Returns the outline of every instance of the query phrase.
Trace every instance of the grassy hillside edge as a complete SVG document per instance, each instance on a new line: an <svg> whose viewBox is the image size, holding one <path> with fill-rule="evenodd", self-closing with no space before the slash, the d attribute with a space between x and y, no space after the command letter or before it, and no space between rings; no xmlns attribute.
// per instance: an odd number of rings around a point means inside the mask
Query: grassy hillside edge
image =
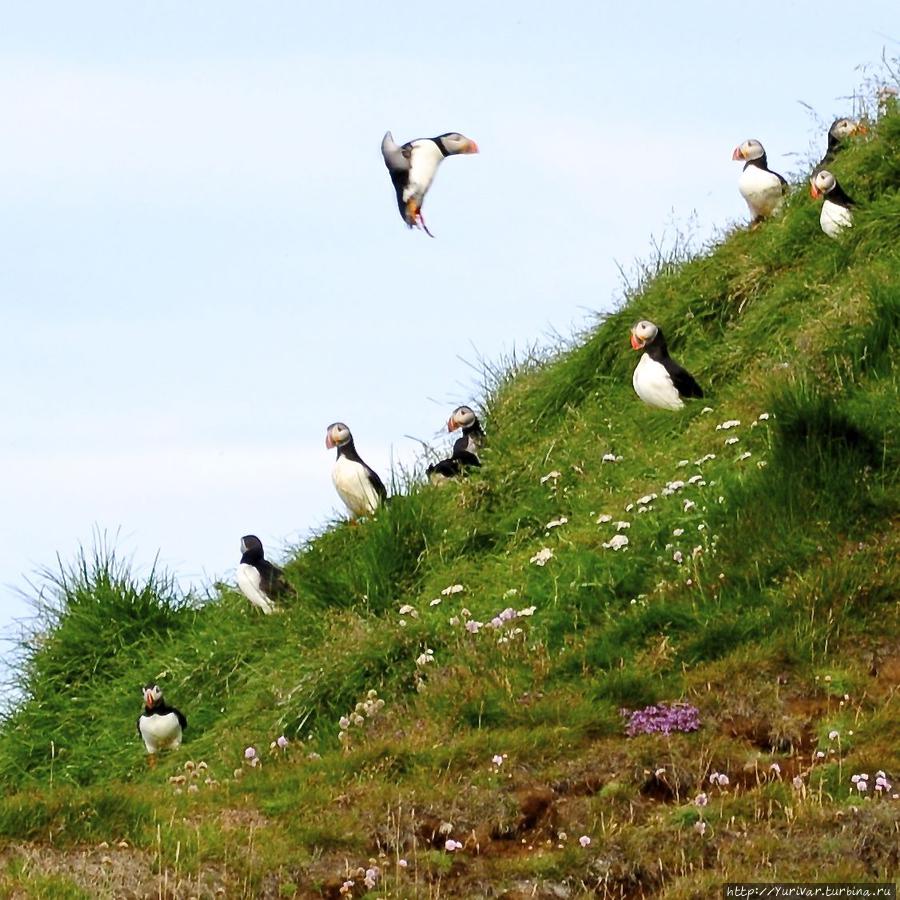
<svg viewBox="0 0 900 900"><path fill-rule="evenodd" d="M794 188L782 216L755 229L738 229L692 259L667 262L574 346L490 375L482 402L489 443L480 472L440 489L410 481L389 507L356 528L339 523L292 553L285 569L298 597L278 616L263 617L232 590L205 603L180 596L164 574L138 580L103 547L43 584L37 628L25 638L16 668L24 701L6 714L0 732L0 891L12 896L480 897L707 897L725 880L890 881L900 870L900 609L897 592L897 365L900 306L900 114L893 104L833 166L857 204L853 229L837 242L824 237L805 187ZM708 395L676 415L645 408L632 392L628 328L641 317L664 328L672 354L694 372ZM142 683L152 677L190 718L185 744L150 771L134 726ZM688 733L626 735L623 711L676 700L698 708L700 728Z"/></svg>

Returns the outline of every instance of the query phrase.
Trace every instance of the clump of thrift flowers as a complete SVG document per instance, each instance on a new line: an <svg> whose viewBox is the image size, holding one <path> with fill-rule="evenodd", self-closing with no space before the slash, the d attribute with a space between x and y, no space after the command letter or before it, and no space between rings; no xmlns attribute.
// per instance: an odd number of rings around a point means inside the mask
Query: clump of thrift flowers
<svg viewBox="0 0 900 900"><path fill-rule="evenodd" d="M375 719L384 707L384 700L378 697L378 692L374 689L370 689L363 700L356 704L353 711L339 719L339 733L338 738L341 744L346 750L350 750L351 740L351 728L361 728L365 725L367 720L371 721Z"/></svg>
<svg viewBox="0 0 900 900"><path fill-rule="evenodd" d="M699 710L689 703L661 703L636 710L620 709L621 714L627 718L626 733L630 738L640 734L686 732L697 731L700 727Z"/></svg>

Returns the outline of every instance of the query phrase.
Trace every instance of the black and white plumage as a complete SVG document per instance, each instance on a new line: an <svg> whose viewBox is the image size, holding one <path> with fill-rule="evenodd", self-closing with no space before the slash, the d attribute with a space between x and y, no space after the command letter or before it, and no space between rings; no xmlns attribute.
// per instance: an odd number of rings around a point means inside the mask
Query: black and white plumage
<svg viewBox="0 0 900 900"><path fill-rule="evenodd" d="M433 138L417 139L398 146L389 130L384 136L381 147L383 157L395 190L400 213L409 228L419 227L433 237L425 224L421 211L425 196L431 185L441 162L449 155L478 153L478 148L475 142L461 134L453 132L446 133Z"/></svg>
<svg viewBox="0 0 900 900"><path fill-rule="evenodd" d="M462 436L454 442L453 453L450 457L428 467L426 471L430 481L437 483L461 474L466 467L480 467L481 463L477 453L483 443L484 432L475 412L469 406L460 406L455 409L448 420L447 426L450 433L458 428L462 428Z"/></svg>
<svg viewBox="0 0 900 900"><path fill-rule="evenodd" d="M824 233L832 238L837 238L842 230L852 226L852 213L851 209L854 204L852 200L844 191L833 174L826 169L822 169L811 180L810 192L813 199L824 198L820 218L820 224Z"/></svg>
<svg viewBox="0 0 900 900"><path fill-rule="evenodd" d="M738 184L739 190L751 213L753 224L773 215L779 210L787 187L787 181L778 173L768 169L766 152L761 142L755 139L748 139L734 149L732 159L745 162Z"/></svg>
<svg viewBox="0 0 900 900"><path fill-rule="evenodd" d="M633 374L633 388L641 400L653 407L675 410L683 409L683 398L703 397L703 392L694 377L669 357L665 339L661 330L652 322L642 319L631 328L631 344L633 349L644 352Z"/></svg>
<svg viewBox="0 0 900 900"><path fill-rule="evenodd" d="M829 128L827 136L827 148L824 156L814 169L811 178L823 169L827 169L829 165L846 145L848 139L857 134L865 134L867 130L864 125L856 120L846 117L835 119Z"/></svg>
<svg viewBox="0 0 900 900"><path fill-rule="evenodd" d="M273 599L286 591L287 587L282 570L265 559L263 545L256 535L247 535L241 538L241 547L242 557L237 569L237 581L239 589L249 601L267 615L273 613L276 609Z"/></svg>
<svg viewBox="0 0 900 900"><path fill-rule="evenodd" d="M341 422L337 422L328 426L326 437L326 448L337 448L337 457L332 472L332 477L336 490L348 509L353 519L373 514L387 498L387 491L379 476L361 459L355 447L353 437L347 425Z"/></svg>
<svg viewBox="0 0 900 900"><path fill-rule="evenodd" d="M152 755L163 749L177 749L181 744L183 732L187 727L187 719L178 709L166 705L161 688L156 683L148 683L143 689L145 708L137 720L137 729L143 740L148 753Z"/></svg>

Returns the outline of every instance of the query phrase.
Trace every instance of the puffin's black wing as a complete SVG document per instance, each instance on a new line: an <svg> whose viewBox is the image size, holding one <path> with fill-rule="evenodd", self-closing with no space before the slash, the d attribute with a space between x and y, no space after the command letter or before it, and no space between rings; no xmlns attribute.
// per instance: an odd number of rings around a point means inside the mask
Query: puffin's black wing
<svg viewBox="0 0 900 900"><path fill-rule="evenodd" d="M176 708L172 707L170 711L175 714L183 731L187 729L187 719L181 711Z"/></svg>
<svg viewBox="0 0 900 900"><path fill-rule="evenodd" d="M370 482L375 489L382 501L387 501L387 491L383 483L377 473L364 463L363 464L367 476Z"/></svg>
<svg viewBox="0 0 900 900"><path fill-rule="evenodd" d="M141 734L140 724L143 717L143 713L142 715L138 716L136 722L136 727L138 734Z"/></svg>
<svg viewBox="0 0 900 900"><path fill-rule="evenodd" d="M701 388L692 375L667 356L661 361L681 397L694 397L701 398L704 396Z"/></svg>
<svg viewBox="0 0 900 900"><path fill-rule="evenodd" d="M385 164L389 172L395 190L399 211L406 221L406 209L403 194L408 184L411 163L412 149L411 142L400 146L396 144L389 130L384 136L381 148Z"/></svg>
<svg viewBox="0 0 900 900"><path fill-rule="evenodd" d="M261 587L263 591L269 598L274 599L286 592L289 588L281 569L267 560L263 560L257 565L261 578Z"/></svg>

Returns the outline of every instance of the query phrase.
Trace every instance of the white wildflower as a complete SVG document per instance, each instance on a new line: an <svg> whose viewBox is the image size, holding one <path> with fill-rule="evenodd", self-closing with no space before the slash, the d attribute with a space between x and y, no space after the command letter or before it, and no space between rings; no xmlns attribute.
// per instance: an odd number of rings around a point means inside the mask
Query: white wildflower
<svg viewBox="0 0 900 900"><path fill-rule="evenodd" d="M681 459L683 460L679 460L676 464L676 467L679 468L688 466L690 464L689 460L685 459Z"/></svg>
<svg viewBox="0 0 900 900"><path fill-rule="evenodd" d="M524 608L525 609L518 610L517 615L521 617L529 617L533 615L536 610L536 606L532 606Z"/></svg>
<svg viewBox="0 0 900 900"><path fill-rule="evenodd" d="M735 444L739 442L740 438L736 436L731 436L724 441L725 445L731 445Z"/></svg>
<svg viewBox="0 0 900 900"><path fill-rule="evenodd" d="M557 470L553 470L544 476L540 478L540 483L543 484L550 480L554 481L560 477L562 473Z"/></svg>
<svg viewBox="0 0 900 900"><path fill-rule="evenodd" d="M728 420L716 426L716 430L728 430L735 427L740 426L741 422L735 419L733 420Z"/></svg>
<svg viewBox="0 0 900 900"><path fill-rule="evenodd" d="M687 512L696 506L695 502L689 499L685 499L683 508L685 512Z"/></svg>
<svg viewBox="0 0 900 900"><path fill-rule="evenodd" d="M767 412L763 412L758 416L758 420L762 421L766 421L770 418L770 414Z"/></svg>
<svg viewBox="0 0 900 900"><path fill-rule="evenodd" d="M607 514L601 514L596 520L596 524L604 524L612 521L612 516Z"/></svg>
<svg viewBox="0 0 900 900"><path fill-rule="evenodd" d="M637 502L640 505L648 505L659 496L655 493L650 493L652 494L645 495L638 499Z"/></svg>
<svg viewBox="0 0 900 900"><path fill-rule="evenodd" d="M400 615L413 615L417 612L414 607L408 604L405 604L400 607L399 612Z"/></svg>
<svg viewBox="0 0 900 900"><path fill-rule="evenodd" d="M616 551L623 548L629 544L629 540L627 536L621 534L617 534L612 537L610 541L602 544L604 548Z"/></svg>
<svg viewBox="0 0 900 900"><path fill-rule="evenodd" d="M530 562L539 566L544 566L554 555L552 549L544 547L536 554L530 558Z"/></svg>
<svg viewBox="0 0 900 900"><path fill-rule="evenodd" d="M684 529L682 528L677 528L673 530L673 536L678 537L684 534Z"/></svg>
<svg viewBox="0 0 900 900"><path fill-rule="evenodd" d="M688 479L688 484L694 485L703 480L703 476L700 474L696 474Z"/></svg>
<svg viewBox="0 0 900 900"><path fill-rule="evenodd" d="M627 529L631 527L631 523L628 521L618 521L614 524L617 531L621 531Z"/></svg>
<svg viewBox="0 0 900 900"><path fill-rule="evenodd" d="M736 458L736 462L744 461L752 456L751 451L746 451Z"/></svg>
<svg viewBox="0 0 900 900"><path fill-rule="evenodd" d="M673 559L677 564L681 564L683 561L683 555L680 550L676 550L673 555Z"/></svg>
<svg viewBox="0 0 900 900"><path fill-rule="evenodd" d="M442 602L442 598L440 597L436 597L430 601L430 606L433 607L440 604Z"/></svg>
<svg viewBox="0 0 900 900"><path fill-rule="evenodd" d="M602 462L616 462L622 459L620 457L617 458L615 454L611 453L605 453L602 458Z"/></svg>
<svg viewBox="0 0 900 900"><path fill-rule="evenodd" d="M568 521L567 517L563 516L559 516L561 517L552 520L545 525L545 529L548 530L561 526L567 523Z"/></svg>
<svg viewBox="0 0 900 900"><path fill-rule="evenodd" d="M630 503L625 506L625 511L627 512L631 512L634 508L634 503Z"/></svg>
<svg viewBox="0 0 900 900"><path fill-rule="evenodd" d="M455 584L450 586L449 586L441 591L441 596L447 596L456 594L464 591L465 589L462 584Z"/></svg>

